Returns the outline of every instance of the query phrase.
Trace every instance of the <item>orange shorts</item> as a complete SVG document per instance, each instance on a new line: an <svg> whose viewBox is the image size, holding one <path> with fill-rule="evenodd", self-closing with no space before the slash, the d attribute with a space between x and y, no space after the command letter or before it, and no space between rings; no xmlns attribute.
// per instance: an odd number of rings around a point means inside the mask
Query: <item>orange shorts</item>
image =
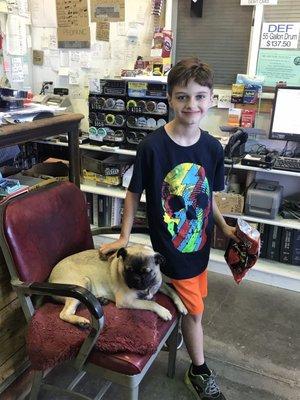
<svg viewBox="0 0 300 400"><path fill-rule="evenodd" d="M175 289L178 294L185 305L189 313L194 315L198 314L203 313L204 309L204 304L203 300L207 295L207 270L206 270L197 276L192 278L179 280L171 279L171 282Z"/></svg>

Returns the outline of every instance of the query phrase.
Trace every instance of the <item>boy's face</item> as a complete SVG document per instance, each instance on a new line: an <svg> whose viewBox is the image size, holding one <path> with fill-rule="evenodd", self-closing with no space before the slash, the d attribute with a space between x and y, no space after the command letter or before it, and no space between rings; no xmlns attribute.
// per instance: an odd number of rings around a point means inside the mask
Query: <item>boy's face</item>
<svg viewBox="0 0 300 400"><path fill-rule="evenodd" d="M169 103L174 111L175 115L175 119L182 124L188 126L195 125L198 127L201 120L206 114L212 103L212 90L206 86L202 86L194 81L195 80L190 80L186 86L179 86L175 85L172 92L171 96L168 97Z"/></svg>

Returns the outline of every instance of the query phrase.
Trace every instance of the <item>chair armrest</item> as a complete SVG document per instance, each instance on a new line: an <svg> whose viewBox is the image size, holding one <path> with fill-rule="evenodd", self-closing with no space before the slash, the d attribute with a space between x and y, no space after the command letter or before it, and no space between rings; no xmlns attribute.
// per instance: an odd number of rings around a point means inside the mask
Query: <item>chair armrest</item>
<svg viewBox="0 0 300 400"><path fill-rule="evenodd" d="M33 294L55 296L59 296L75 298L81 301L88 309L91 315L93 315L96 319L100 319L103 315L103 310L101 305L97 298L88 290L82 287L77 285L52 283L46 282L20 283L12 282L13 286L18 290L20 290L28 294Z"/></svg>
<svg viewBox="0 0 300 400"><path fill-rule="evenodd" d="M15 290L29 295L34 294L43 295L71 297L80 300L88 309L91 315L91 329L88 335L84 341L75 359L75 367L79 370L81 370L94 346L95 343L104 325L104 318L103 309L100 303L92 293L86 289L80 286L68 284L61 284L45 282L41 283L37 282L30 283L26 283L19 281L13 281L11 282Z"/></svg>

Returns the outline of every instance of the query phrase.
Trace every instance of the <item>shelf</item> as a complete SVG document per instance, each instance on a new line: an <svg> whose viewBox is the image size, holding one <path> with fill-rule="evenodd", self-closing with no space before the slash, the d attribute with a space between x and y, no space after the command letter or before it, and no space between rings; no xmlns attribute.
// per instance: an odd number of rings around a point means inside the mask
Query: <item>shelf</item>
<svg viewBox="0 0 300 400"><path fill-rule="evenodd" d="M256 264L247 274L244 279L273 286L300 292L300 267L281 263L265 259L259 259ZM220 273L224 275L232 276L231 272L224 259L224 251L221 250L211 249L209 266L207 270L214 272ZM98 235L93 237L95 247L99 247L101 244L110 242L118 239L119 235L117 234L107 234L103 235ZM149 236L145 234L132 234L130 237L130 244L134 244L151 245Z"/></svg>
<svg viewBox="0 0 300 400"><path fill-rule="evenodd" d="M256 264L247 274L244 279L273 286L295 291L300 293L300 267L265 259L259 259ZM220 273L226 275L232 275L231 272L224 259L224 251L220 250L212 249L210 258L209 269L211 271Z"/></svg>
<svg viewBox="0 0 300 400"><path fill-rule="evenodd" d="M276 219L270 219L255 217L253 216L233 214L223 214L225 213L221 214L226 217L237 218L241 218L247 221L262 223L270 225L275 225L277 226L290 228L300 230L300 223L298 220L294 219L285 219L278 215Z"/></svg>
<svg viewBox="0 0 300 400"><path fill-rule="evenodd" d="M237 218L241 218L247 221L261 223L300 230L300 222L295 219L285 219L279 216L275 219L269 219L256 217L252 216L236 214L225 214L221 214L226 217ZM98 185L90 181L82 181L81 190L85 192L104 195L112 197L122 198L124 199L126 195L126 190L120 187L104 186ZM142 194L141 201L146 202L145 194Z"/></svg>
<svg viewBox="0 0 300 400"><path fill-rule="evenodd" d="M111 197L120 198L125 199L126 195L126 189L120 187L104 186L99 185L90 181L88 182L84 180L83 180L80 187L83 192L86 192L96 194L105 195ZM146 202L146 199L144 194L142 194L141 198L141 202Z"/></svg>
<svg viewBox="0 0 300 400"><path fill-rule="evenodd" d="M97 145L93 145L88 143L86 144L80 144L79 147L81 149L96 151L113 153L131 155L136 156L136 150L123 149L118 147L114 147L102 145L103 146ZM291 176L300 177L300 172L287 171L272 169L265 169L251 166L247 166L239 164L233 164L233 169L261 172L269 173L279 175L286 175ZM37 140L35 141L38 143L52 145L62 146L67 147L69 143L57 141ZM232 167L228 164L225 164L225 168L229 168ZM129 128L137 129L133 127ZM138 129L143 129L142 127Z"/></svg>
<svg viewBox="0 0 300 400"><path fill-rule="evenodd" d="M106 152L118 154L133 155L133 156L137 155L135 150L124 149L117 147L112 147L103 145L101 146L91 144L87 143L88 144L80 144L79 147L81 149L96 151L102 152ZM53 141L40 140L35 141L38 143L52 145L67 147L69 143L57 141L53 142Z"/></svg>
<svg viewBox="0 0 300 400"><path fill-rule="evenodd" d="M290 171L286 171L274 169L267 169L250 166L243 165L239 164L233 164L233 169L244 170L260 172L262 172L279 175L286 175L291 176L300 177L300 173L298 172ZM226 164L225 163L225 168L230 168L231 166L232 165Z"/></svg>

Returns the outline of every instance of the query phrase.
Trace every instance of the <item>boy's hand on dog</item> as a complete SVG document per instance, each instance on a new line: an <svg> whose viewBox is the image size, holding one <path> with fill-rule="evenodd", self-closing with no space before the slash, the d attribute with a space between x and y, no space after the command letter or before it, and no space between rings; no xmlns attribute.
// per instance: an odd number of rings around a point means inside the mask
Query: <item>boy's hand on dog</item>
<svg viewBox="0 0 300 400"><path fill-rule="evenodd" d="M122 239L119 239L111 243L107 243L100 246L99 251L99 253L100 259L105 260L109 260L120 248L125 247L126 247L127 243L128 242Z"/></svg>

